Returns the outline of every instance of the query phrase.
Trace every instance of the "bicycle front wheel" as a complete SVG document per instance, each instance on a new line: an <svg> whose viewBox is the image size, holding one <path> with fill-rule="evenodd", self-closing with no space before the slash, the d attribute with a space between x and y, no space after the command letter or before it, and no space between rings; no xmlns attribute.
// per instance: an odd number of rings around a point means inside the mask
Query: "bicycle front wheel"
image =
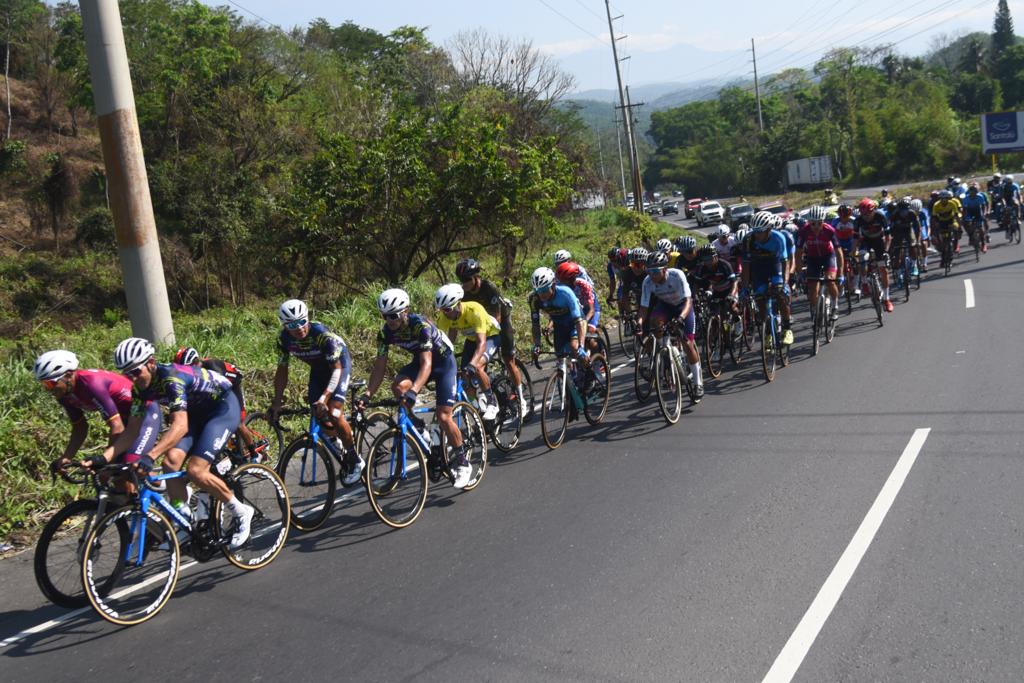
<svg viewBox="0 0 1024 683"><path fill-rule="evenodd" d="M284 446L284 436L281 427L270 422L267 413L263 412L246 414L245 425L254 432L253 436L257 440L266 439L268 443L260 463L273 467L277 461Z"/></svg>
<svg viewBox="0 0 1024 683"><path fill-rule="evenodd" d="M642 403L649 397L653 388L655 351L655 337L649 333L643 340L638 349L634 371L634 388L638 401Z"/></svg>
<svg viewBox="0 0 1024 683"><path fill-rule="evenodd" d="M288 494L285 485L277 473L268 467L257 464L245 464L230 472L225 481L238 500L254 508L255 513L251 522L249 539L238 549L231 551L226 543L221 549L227 560L241 569L252 570L264 567L274 560L283 547L288 535L290 510ZM214 524L212 531L216 539L232 531L233 519L227 506L216 500L210 513Z"/></svg>
<svg viewBox="0 0 1024 683"><path fill-rule="evenodd" d="M632 360L635 356L634 336L632 332L632 326L628 325L625 320L620 318L617 326L618 334L618 342L621 350L624 356L627 360Z"/></svg>
<svg viewBox="0 0 1024 683"><path fill-rule="evenodd" d="M542 435L546 445L551 449L557 449L562 443L566 435L570 411L570 397L564 387L562 370L558 369L550 376L547 382L542 396L541 421Z"/></svg>
<svg viewBox="0 0 1024 683"><path fill-rule="evenodd" d="M771 382L775 377L776 357L775 342L770 320L766 319L762 321L760 329L762 366L766 381Z"/></svg>
<svg viewBox="0 0 1024 683"><path fill-rule="evenodd" d="M583 395L585 417L589 424L596 425L602 422L606 414L610 398L611 372L606 357L601 354L592 354L589 367L586 371L586 377Z"/></svg>
<svg viewBox="0 0 1024 683"><path fill-rule="evenodd" d="M517 446L520 438L523 420L522 407L518 398L512 398L516 394L510 378L504 374L492 379L492 389L498 403L499 411L490 434L495 447L504 452L510 452Z"/></svg>
<svg viewBox="0 0 1024 683"><path fill-rule="evenodd" d="M291 506L290 520L292 525L300 531L310 531L319 527L326 521L334 505L337 482L331 457L323 443L319 441L314 445L312 438L307 433L289 444L282 453L276 469L287 490Z"/></svg>
<svg viewBox="0 0 1024 683"><path fill-rule="evenodd" d="M424 507L428 489L426 458L414 436L408 433L403 435L399 428L392 428L380 434L372 443L366 465L366 485L369 502L380 520L394 528L403 528L415 522Z"/></svg>
<svg viewBox="0 0 1024 683"><path fill-rule="evenodd" d="M122 507L108 514L95 525L85 543L82 568L82 578L86 597L95 610L105 619L118 625L135 625L152 618L168 601L176 584L180 567L180 550L173 526L158 509L150 508L144 515L140 507Z"/></svg>
<svg viewBox="0 0 1024 683"><path fill-rule="evenodd" d="M452 418L459 430L472 471L470 482L461 490L469 491L476 487L481 481L487 466L487 446L488 440L480 414L472 405L464 401L457 401L453 407ZM443 454L449 452L446 434L440 429L440 443Z"/></svg>
<svg viewBox="0 0 1024 683"><path fill-rule="evenodd" d="M394 420L389 412L382 410L373 410L366 413L355 437L355 445L357 453L365 460L369 452L370 445L379 434L394 426Z"/></svg>
<svg viewBox="0 0 1024 683"><path fill-rule="evenodd" d="M655 363L655 384L659 406L664 417L669 424L675 424L680 418L682 411L682 387L678 368L672 358L672 354L670 348L664 347L658 351Z"/></svg>
<svg viewBox="0 0 1024 683"><path fill-rule="evenodd" d="M38 539L34 557L34 570L36 582L44 596L54 604L67 608L79 608L87 605L88 601L82 585L81 572L83 551L86 539L96 519L98 500L75 500L56 513L47 523ZM100 583L101 592L107 592L117 577L116 573Z"/></svg>
<svg viewBox="0 0 1024 683"><path fill-rule="evenodd" d="M722 374L723 368L723 358L724 342L722 328L722 319L720 315L715 315L710 318L706 331L704 349L709 374L714 378L718 377Z"/></svg>
<svg viewBox="0 0 1024 683"><path fill-rule="evenodd" d="M823 291L819 291L814 310L814 314L812 324L812 355L817 355L819 350L821 334L824 321L824 313L825 309L824 302L825 295Z"/></svg>

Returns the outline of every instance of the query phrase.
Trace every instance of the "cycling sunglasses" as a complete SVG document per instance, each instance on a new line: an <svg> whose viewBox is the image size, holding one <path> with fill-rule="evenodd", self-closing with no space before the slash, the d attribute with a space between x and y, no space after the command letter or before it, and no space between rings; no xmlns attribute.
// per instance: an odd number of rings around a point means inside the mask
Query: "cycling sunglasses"
<svg viewBox="0 0 1024 683"><path fill-rule="evenodd" d="M382 314L382 316L385 320L392 321L397 320L401 317L401 313L390 313L386 314Z"/></svg>
<svg viewBox="0 0 1024 683"><path fill-rule="evenodd" d="M308 319L302 319L289 322L284 325L286 329L291 330L295 330L299 329L303 327L308 323Z"/></svg>
<svg viewBox="0 0 1024 683"><path fill-rule="evenodd" d="M646 272L649 274L655 275L663 272L667 269L663 267L659 267L655 268L646 268Z"/></svg>
<svg viewBox="0 0 1024 683"><path fill-rule="evenodd" d="M141 375L143 367L145 366L145 362L133 368L123 371L122 375L132 380L136 379Z"/></svg>
<svg viewBox="0 0 1024 683"><path fill-rule="evenodd" d="M57 378L55 379L48 379L40 380L43 387L48 391L52 391L57 385L61 378Z"/></svg>

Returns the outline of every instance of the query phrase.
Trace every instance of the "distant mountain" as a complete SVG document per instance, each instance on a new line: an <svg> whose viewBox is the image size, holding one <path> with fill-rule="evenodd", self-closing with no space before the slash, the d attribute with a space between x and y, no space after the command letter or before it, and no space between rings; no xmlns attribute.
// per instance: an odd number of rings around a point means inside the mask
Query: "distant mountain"
<svg viewBox="0 0 1024 683"><path fill-rule="evenodd" d="M683 83L673 82L653 83L649 84L630 86L630 97L633 102L644 101L650 103L656 100L678 93L684 93L697 92L702 94L709 89L713 89L715 94L724 82L721 78ZM593 89L570 94L566 98L573 100L590 100L618 104L619 97L617 91L613 89ZM695 101L693 98L686 101Z"/></svg>

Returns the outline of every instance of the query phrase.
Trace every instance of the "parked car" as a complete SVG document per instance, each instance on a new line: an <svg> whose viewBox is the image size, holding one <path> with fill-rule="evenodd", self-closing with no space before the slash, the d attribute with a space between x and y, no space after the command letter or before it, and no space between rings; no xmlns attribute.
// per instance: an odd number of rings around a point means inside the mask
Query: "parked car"
<svg viewBox="0 0 1024 683"><path fill-rule="evenodd" d="M726 208L725 221L733 230L737 229L739 225L745 223L749 224L754 212L753 208L750 204L744 203L730 205Z"/></svg>
<svg viewBox="0 0 1024 683"><path fill-rule="evenodd" d="M716 224L723 222L724 216L724 209L717 201L707 201L700 204L696 212L696 220L699 227Z"/></svg>
<svg viewBox="0 0 1024 683"><path fill-rule="evenodd" d="M791 210L786 207L780 200L776 202L771 202L759 205L755 209L757 212L762 211L768 211L776 215L780 215L787 220L791 220L793 216Z"/></svg>
<svg viewBox="0 0 1024 683"><path fill-rule="evenodd" d="M700 204L706 201L704 198L691 198L686 201L685 216L688 218L693 218L696 214L697 209L699 208Z"/></svg>
<svg viewBox="0 0 1024 683"><path fill-rule="evenodd" d="M662 215L675 214L679 214L678 202L672 201L666 201L662 203Z"/></svg>

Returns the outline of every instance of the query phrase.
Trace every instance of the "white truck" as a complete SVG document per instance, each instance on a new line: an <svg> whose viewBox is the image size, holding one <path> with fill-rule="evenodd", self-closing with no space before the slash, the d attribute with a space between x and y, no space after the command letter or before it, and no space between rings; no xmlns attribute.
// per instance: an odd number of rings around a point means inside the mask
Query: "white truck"
<svg viewBox="0 0 1024 683"><path fill-rule="evenodd" d="M787 161L786 186L791 189L810 189L830 185L833 180L832 163L829 156L820 156Z"/></svg>

